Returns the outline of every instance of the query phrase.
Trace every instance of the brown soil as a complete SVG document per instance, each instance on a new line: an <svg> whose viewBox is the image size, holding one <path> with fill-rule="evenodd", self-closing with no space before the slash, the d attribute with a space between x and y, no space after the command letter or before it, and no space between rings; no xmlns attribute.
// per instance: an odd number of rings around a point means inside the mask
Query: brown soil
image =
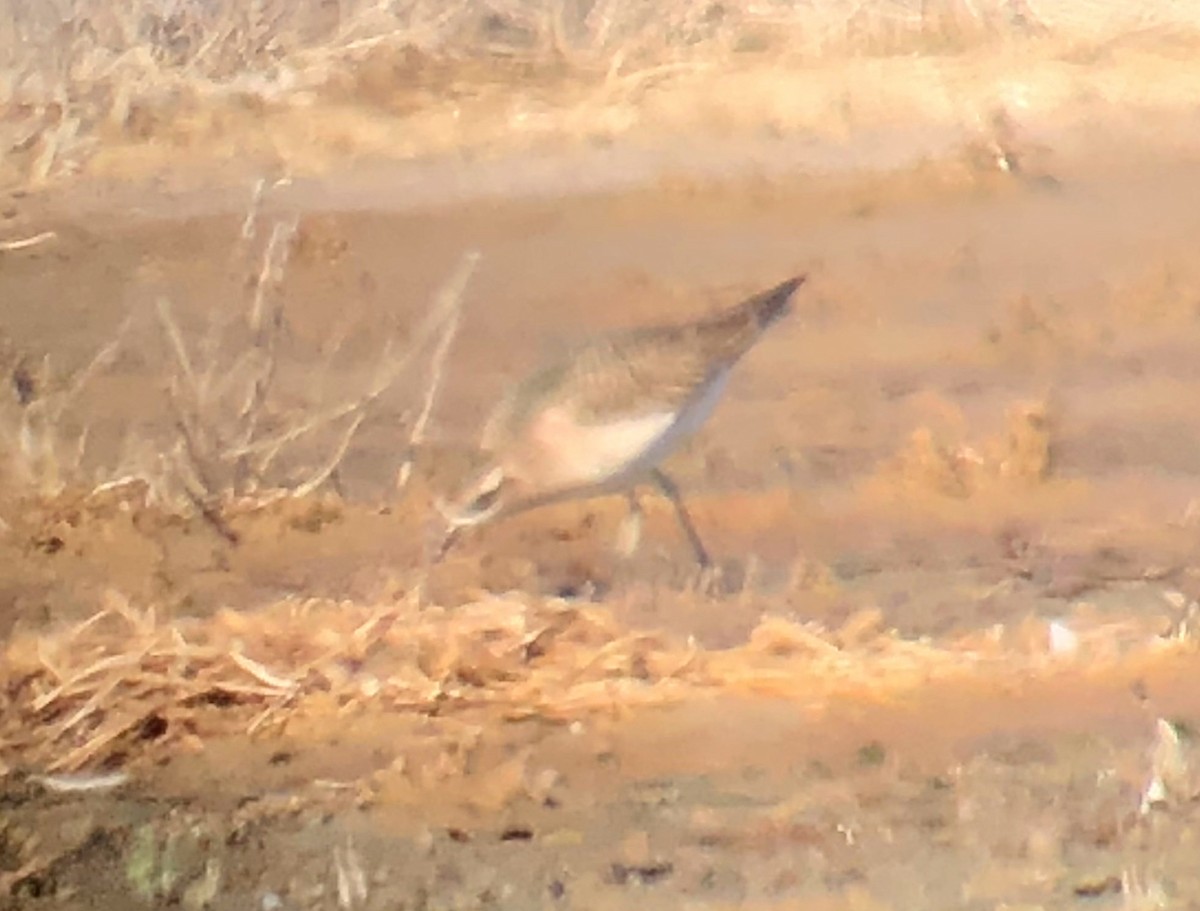
<svg viewBox="0 0 1200 911"><path fill-rule="evenodd" d="M671 174L649 185L580 195L486 196L413 205L401 189L412 171L381 166L271 190L264 215L301 218L281 290L286 324L280 383L296 408L355 394L389 331L410 332L465 249L483 253L414 482L398 494L395 481L423 376L397 383L370 411L328 494L228 513L236 546L201 517L181 518L143 498L69 493L43 501L7 484L0 541L0 629L25 651L9 664L35 663L32 644L90 616L115 593L164 622L204 622L308 598L381 606L406 602L422 574L433 499L469 467L475 431L498 390L546 349L586 332L696 314L800 270L811 274L795 313L747 359L714 421L670 464L722 569L716 584L700 588L667 506L654 503L636 556L616 557L620 497L546 509L476 533L426 580L424 599L448 612L510 590L522 605L585 603L622 635L653 630L662 649L701 654L705 670L660 705L613 697L521 713L481 700L412 710L362 699L343 707L311 697L285 722L247 735L247 704L214 704L184 737L169 717L86 767L126 767L132 780L118 790L66 794L38 785L54 756L1 740L0 907L379 908L1056 908L1197 906L1196 774L1165 771L1156 719L1200 719L1193 602L1197 595L1200 350L1200 164L1185 150L1128 134L1086 143L1018 175L980 166L976 150L888 173L712 179ZM155 185L86 183L5 201L6 237L55 231L45 243L0 254L0 310L9 372L49 357L67 375L132 320L114 364L92 380L63 419L64 438L88 426L82 477L121 475L135 451L171 446L170 354L153 316L156 297L168 296L187 337L200 339L213 313L240 313L257 264L239 241L246 193L225 186L175 195ZM827 683L761 637L783 628L814 636L853 667ZM1153 775L1163 776L1168 796L1146 814L1138 807ZM1053 622L1080 636L1078 651L1050 649ZM370 656L371 673L387 676L401 657L384 650ZM922 666L922 651L956 657L953 672ZM21 680L8 673L8 704L19 704ZM904 675L889 669L908 645Z"/></svg>

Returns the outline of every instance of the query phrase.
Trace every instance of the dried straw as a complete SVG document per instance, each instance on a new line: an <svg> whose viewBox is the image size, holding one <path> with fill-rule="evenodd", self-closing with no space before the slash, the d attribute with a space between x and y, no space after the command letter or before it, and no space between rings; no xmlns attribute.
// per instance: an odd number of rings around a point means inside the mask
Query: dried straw
<svg viewBox="0 0 1200 911"><path fill-rule="evenodd" d="M984 674L1058 673L1066 661L1109 664L1139 653L1143 659L1169 648L1194 650L1194 644L1098 628L1080 633L1081 650L1069 656L978 646L977 641L936 645L882 633L843 648L846 637L778 618L766 618L743 645L726 650L708 650L659 635L623 629L606 608L522 597L494 597L452 608L284 600L249 613L226 611L207 619L168 620L110 593L105 606L83 622L56 632L12 640L0 670L0 766L30 766L43 772L67 772L160 755L181 743L236 733L265 735L305 712L372 713L385 712L452 713L484 707L510 719L537 717L565 720L675 702L718 691L787 699L815 712L848 695L894 698L934 680ZM1124 651L1109 647L1124 636Z"/></svg>

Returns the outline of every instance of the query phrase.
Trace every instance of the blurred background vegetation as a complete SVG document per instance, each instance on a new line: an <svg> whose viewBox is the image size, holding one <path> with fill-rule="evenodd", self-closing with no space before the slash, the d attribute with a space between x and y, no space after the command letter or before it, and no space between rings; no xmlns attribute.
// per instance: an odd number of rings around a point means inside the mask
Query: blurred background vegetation
<svg viewBox="0 0 1200 911"><path fill-rule="evenodd" d="M601 84L621 94L703 69L709 74L749 66L795 69L845 58L942 57L1028 46L1079 63L1133 44L1190 52L1200 28L1200 1L1042 0L667 0L291 0L0 0L0 141L4 150L0 180L35 182L77 171L104 143L191 138L211 127L197 127L195 112L224 106L254 115L281 107L346 104L378 114L404 116L429 105L487 90L524 91Z"/></svg>

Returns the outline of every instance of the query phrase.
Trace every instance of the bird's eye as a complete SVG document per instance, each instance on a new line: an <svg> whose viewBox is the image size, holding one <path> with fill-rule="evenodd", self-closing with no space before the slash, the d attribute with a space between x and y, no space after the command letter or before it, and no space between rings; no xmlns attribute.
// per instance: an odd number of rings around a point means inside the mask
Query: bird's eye
<svg viewBox="0 0 1200 911"><path fill-rule="evenodd" d="M472 511L485 511L493 507L499 499L501 489L501 485L497 485L481 493L472 500L469 509Z"/></svg>
<svg viewBox="0 0 1200 911"><path fill-rule="evenodd" d="M472 499L468 508L473 513L485 513L489 510L494 509L499 501L500 495L504 490L504 477L497 477L492 485L487 487Z"/></svg>
<svg viewBox="0 0 1200 911"><path fill-rule="evenodd" d="M467 511L475 514L489 512L496 508L506 486L506 478L502 468L494 467L474 484L474 496L468 500Z"/></svg>

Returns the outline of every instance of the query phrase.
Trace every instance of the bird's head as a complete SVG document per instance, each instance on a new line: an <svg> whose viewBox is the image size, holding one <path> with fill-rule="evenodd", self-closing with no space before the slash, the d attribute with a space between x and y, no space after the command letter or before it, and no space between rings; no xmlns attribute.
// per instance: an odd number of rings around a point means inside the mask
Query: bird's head
<svg viewBox="0 0 1200 911"><path fill-rule="evenodd" d="M465 485L449 500L439 500L438 509L450 528L464 528L482 524L495 517L504 506L513 485L502 465L492 464L470 477Z"/></svg>
<svg viewBox="0 0 1200 911"><path fill-rule="evenodd" d="M465 484L449 499L438 499L435 505L445 523L445 535L438 559L445 554L464 530L487 523L498 516L518 499L522 485L507 473L503 466L493 461L470 476Z"/></svg>

